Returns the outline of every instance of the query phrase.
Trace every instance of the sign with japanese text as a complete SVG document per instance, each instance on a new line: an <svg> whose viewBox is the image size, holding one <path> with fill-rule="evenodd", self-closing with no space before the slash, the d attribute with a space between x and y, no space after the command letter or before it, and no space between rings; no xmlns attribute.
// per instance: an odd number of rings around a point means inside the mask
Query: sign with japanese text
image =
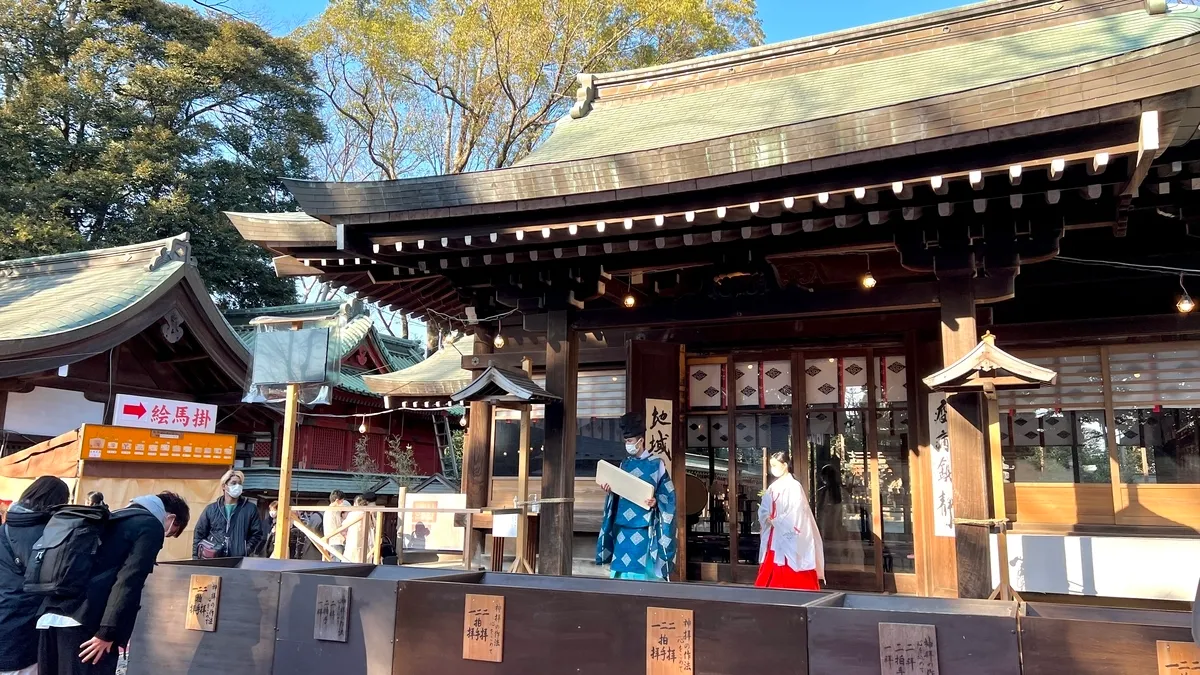
<svg viewBox="0 0 1200 675"><path fill-rule="evenodd" d="M882 675L939 675L938 652L936 636L936 626L919 624L880 623L878 627L880 643L880 662Z"/></svg>
<svg viewBox="0 0 1200 675"><path fill-rule="evenodd" d="M931 467L933 494L934 520L934 536L955 537L953 507L953 486L951 468L951 457L947 418L948 412L948 401L945 393L930 393L928 398Z"/></svg>
<svg viewBox="0 0 1200 675"><path fill-rule="evenodd" d="M1156 641L1158 670L1159 675L1200 675L1200 650L1194 642L1163 641Z"/></svg>
<svg viewBox="0 0 1200 675"><path fill-rule="evenodd" d="M694 671L694 615L692 610L647 607L647 640L646 645L647 675L691 675Z"/></svg>
<svg viewBox="0 0 1200 675"><path fill-rule="evenodd" d="M217 576L201 575L191 575L185 623L185 629L190 630L208 632L216 632L219 602L221 577Z"/></svg>
<svg viewBox="0 0 1200 675"><path fill-rule="evenodd" d="M232 466L235 456L236 437L231 435L169 431L159 431L147 429L85 424L81 436L81 460L91 460Z"/></svg>
<svg viewBox="0 0 1200 675"><path fill-rule="evenodd" d="M659 455L667 461L669 466L672 452L673 430L673 400L647 398L645 402L645 422L646 428L645 439L646 449L653 454Z"/></svg>
<svg viewBox="0 0 1200 675"><path fill-rule="evenodd" d="M116 397L112 423L118 426L165 430L215 433L216 429L217 406L213 405L124 394L118 394Z"/></svg>
<svg viewBox="0 0 1200 675"><path fill-rule="evenodd" d="M466 594L463 642L463 659L499 663L503 661L504 608L505 598L501 596Z"/></svg>
<svg viewBox="0 0 1200 675"><path fill-rule="evenodd" d="M314 626L314 639L325 641L347 642L350 604L350 587L333 585L317 585Z"/></svg>

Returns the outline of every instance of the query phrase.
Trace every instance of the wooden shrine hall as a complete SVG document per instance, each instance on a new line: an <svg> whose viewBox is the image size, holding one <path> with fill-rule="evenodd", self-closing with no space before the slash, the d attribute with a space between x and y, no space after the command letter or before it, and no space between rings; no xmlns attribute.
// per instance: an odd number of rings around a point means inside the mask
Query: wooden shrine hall
<svg viewBox="0 0 1200 675"><path fill-rule="evenodd" d="M478 341L463 368L515 367L529 355L539 382L556 397L539 415L532 466L541 497L539 572L566 575L588 566L595 459L620 450L609 429L621 410L641 410L649 397L673 403L670 456L687 530L679 540L680 578L746 583L754 579L760 542L756 510L770 452L788 452L823 532L830 587L986 598L1004 563L1018 592L1190 601L1198 573L1170 563L1200 555L1200 323L1187 290L1198 290L1200 157L1200 7L1152 0L1004 0L630 72L579 75L576 98L547 139L517 166L484 172L361 183L286 181L305 213L233 215L242 235L273 251L281 275L317 275L362 296L476 331ZM998 419L989 420L978 393L933 393L920 382L974 349L986 329L1007 353L1058 375L1050 386L998 392ZM486 403L471 404L463 486L471 508L498 503L493 486L515 443ZM990 423L1000 426L1005 514L991 514L985 434ZM964 522L1008 517L1008 560L999 561L988 529ZM615 410L595 402L603 383L623 383ZM946 447L950 462L933 462L933 448Z"/></svg>

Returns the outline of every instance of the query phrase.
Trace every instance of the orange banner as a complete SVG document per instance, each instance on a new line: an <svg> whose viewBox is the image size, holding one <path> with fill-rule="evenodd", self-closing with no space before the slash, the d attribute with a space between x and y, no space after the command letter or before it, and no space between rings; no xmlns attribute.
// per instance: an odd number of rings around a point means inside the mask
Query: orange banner
<svg viewBox="0 0 1200 675"><path fill-rule="evenodd" d="M82 431L81 448L81 459L129 462L142 462L231 466L234 462L236 437L231 435L144 429L101 425L85 424Z"/></svg>

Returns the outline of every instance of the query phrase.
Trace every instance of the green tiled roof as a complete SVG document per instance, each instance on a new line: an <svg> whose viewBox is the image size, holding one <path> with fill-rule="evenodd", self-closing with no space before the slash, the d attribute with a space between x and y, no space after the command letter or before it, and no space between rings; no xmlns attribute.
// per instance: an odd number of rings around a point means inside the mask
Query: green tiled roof
<svg viewBox="0 0 1200 675"><path fill-rule="evenodd" d="M91 327L101 331L104 321L118 318L121 313L164 292L185 275L190 262L187 235L132 246L0 262L0 353L21 351L29 343Z"/></svg>
<svg viewBox="0 0 1200 675"><path fill-rule="evenodd" d="M762 80L736 83L721 88L606 103L601 96L591 112L580 119L562 118L547 141L520 164L526 165L576 160L673 146L779 127L985 87L1083 65L1173 41L1200 32L1200 13L1189 7L1163 15L1150 15L1143 10L1083 20L1078 22Z"/></svg>

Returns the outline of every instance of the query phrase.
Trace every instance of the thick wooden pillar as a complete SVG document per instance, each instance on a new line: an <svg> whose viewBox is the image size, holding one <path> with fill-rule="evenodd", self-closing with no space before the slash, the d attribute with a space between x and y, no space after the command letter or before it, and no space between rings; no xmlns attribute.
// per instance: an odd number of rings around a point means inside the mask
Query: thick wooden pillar
<svg viewBox="0 0 1200 675"><path fill-rule="evenodd" d="M461 488L466 497L466 508L479 508L487 506L490 492L491 464L492 404L473 402L469 404L468 429L464 441L463 464L461 468ZM485 357L492 352L492 344L476 336L473 354ZM473 550L482 550L484 533L480 531L471 533L475 540Z"/></svg>
<svg viewBox="0 0 1200 675"><path fill-rule="evenodd" d="M562 398L545 406L545 434L542 468L542 499L550 501L541 505L539 523L539 556L537 568L540 574L570 575L572 571L575 462L577 381L579 355L576 334L571 324L573 314L568 310L549 311L547 317L546 368L546 391Z"/></svg>
<svg viewBox="0 0 1200 675"><path fill-rule="evenodd" d="M988 488L981 404L979 394L952 394L948 396L947 419L953 486L953 514L956 519L989 519ZM975 316L975 302L972 277L964 275L942 277L940 283L942 366L949 366L973 349L978 340ZM957 524L955 528L955 543L959 596L966 598L987 598L991 591L989 541L989 529L981 526Z"/></svg>

